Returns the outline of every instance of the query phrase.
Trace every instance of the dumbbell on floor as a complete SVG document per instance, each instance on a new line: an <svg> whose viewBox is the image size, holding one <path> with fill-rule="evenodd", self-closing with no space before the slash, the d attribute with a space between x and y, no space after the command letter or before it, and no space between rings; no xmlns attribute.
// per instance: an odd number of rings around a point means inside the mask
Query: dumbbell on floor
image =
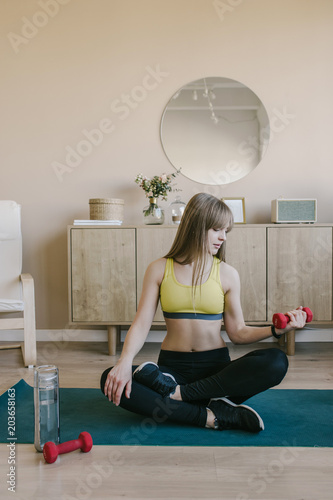
<svg viewBox="0 0 333 500"><path fill-rule="evenodd" d="M277 313L273 315L273 317L272 321L275 328L282 329L286 328L287 325L290 321L290 317L287 315L281 313ZM306 322L308 323L312 321L313 317L313 314L310 308L306 307L305 306L302 310L307 314Z"/></svg>
<svg viewBox="0 0 333 500"><path fill-rule="evenodd" d="M51 463L55 462L59 454L63 454L79 449L83 452L88 452L92 449L93 441L91 435L87 432L81 432L78 439L65 442L57 445L50 441L46 443L43 448L43 454L45 459L47 463Z"/></svg>

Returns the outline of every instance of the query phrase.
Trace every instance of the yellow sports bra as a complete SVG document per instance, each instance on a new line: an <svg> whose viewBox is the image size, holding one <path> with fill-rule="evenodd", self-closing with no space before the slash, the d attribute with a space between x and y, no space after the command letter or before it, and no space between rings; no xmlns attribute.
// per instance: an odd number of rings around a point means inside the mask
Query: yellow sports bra
<svg viewBox="0 0 333 500"><path fill-rule="evenodd" d="M220 280L220 262L218 258L214 257L210 274L208 280L201 285L195 286L194 301L192 294L192 286L180 284L177 280L174 273L173 258L167 258L163 280L160 287L160 300L163 313L165 318L183 318L212 320L221 319L224 308L224 294Z"/></svg>

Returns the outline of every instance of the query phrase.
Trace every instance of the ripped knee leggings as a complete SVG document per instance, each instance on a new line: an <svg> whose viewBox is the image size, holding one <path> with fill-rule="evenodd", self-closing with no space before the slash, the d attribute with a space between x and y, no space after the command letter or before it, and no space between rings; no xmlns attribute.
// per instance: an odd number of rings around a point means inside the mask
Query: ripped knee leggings
<svg viewBox="0 0 333 500"><path fill-rule="evenodd" d="M135 413L152 417L156 422L171 421L202 427L206 426L207 414L207 405L211 398L226 397L235 403L239 404L259 393L279 384L286 374L288 367L288 360L284 352L276 348L261 349L255 350L231 362L227 347L214 350L195 352L178 352L161 350L157 363L161 371L173 375L180 387L182 401L175 401L168 397L163 397L151 389L133 380L131 394L129 399L122 395L120 403L121 407ZM107 376L111 368L107 368L101 376L101 389L104 395L104 387ZM133 365L133 371L137 367Z"/></svg>

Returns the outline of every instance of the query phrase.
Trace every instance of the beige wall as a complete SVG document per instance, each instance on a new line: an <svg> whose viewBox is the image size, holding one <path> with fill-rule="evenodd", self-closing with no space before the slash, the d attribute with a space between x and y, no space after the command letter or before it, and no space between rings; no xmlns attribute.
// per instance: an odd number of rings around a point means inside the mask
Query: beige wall
<svg viewBox="0 0 333 500"><path fill-rule="evenodd" d="M67 277L66 226L76 218L88 218L88 199L94 197L125 198L125 223L141 223L141 210L146 203L144 195L133 181L137 173L142 172L148 176L173 171L162 150L159 138L160 117L167 101L178 88L191 81L206 76L223 76L238 80L250 87L262 99L275 127L271 144L261 164L247 177L230 185L210 188L181 177L177 181L186 202L196 191L207 190L218 196L245 196L248 223L270 222L270 200L282 195L286 197L316 197L318 201L318 218L320 222L333 222L332 121L332 93L333 83L332 54L333 32L332 27L333 3L329 0L220 0L220 8L216 8L217 2L209 0L2 0L0 6L1 46L1 173L0 198L17 200L23 206L24 270L34 275L36 287L37 325L39 329L64 328L67 322ZM77 166L72 168L66 155L86 138L82 130L90 131L99 126L103 129L84 158L76 158ZM119 103L127 95L142 96L142 102ZM55 162L61 163L66 170L56 176ZM284 115L285 124L276 120L277 112ZM139 85L147 88L146 95L140 94ZM161 73L151 76L156 67Z"/></svg>

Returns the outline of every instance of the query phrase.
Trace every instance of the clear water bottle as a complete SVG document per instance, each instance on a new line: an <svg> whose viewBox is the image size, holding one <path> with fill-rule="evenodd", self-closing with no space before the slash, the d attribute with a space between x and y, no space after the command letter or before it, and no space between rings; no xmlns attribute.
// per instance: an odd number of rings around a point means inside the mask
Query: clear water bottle
<svg viewBox="0 0 333 500"><path fill-rule="evenodd" d="M58 445L59 441L59 433L60 429L59 424L59 377L58 368L53 365L43 365L35 368L34 387L34 399L35 421L35 435L34 444L37 451L42 452L45 443L51 441Z"/></svg>

